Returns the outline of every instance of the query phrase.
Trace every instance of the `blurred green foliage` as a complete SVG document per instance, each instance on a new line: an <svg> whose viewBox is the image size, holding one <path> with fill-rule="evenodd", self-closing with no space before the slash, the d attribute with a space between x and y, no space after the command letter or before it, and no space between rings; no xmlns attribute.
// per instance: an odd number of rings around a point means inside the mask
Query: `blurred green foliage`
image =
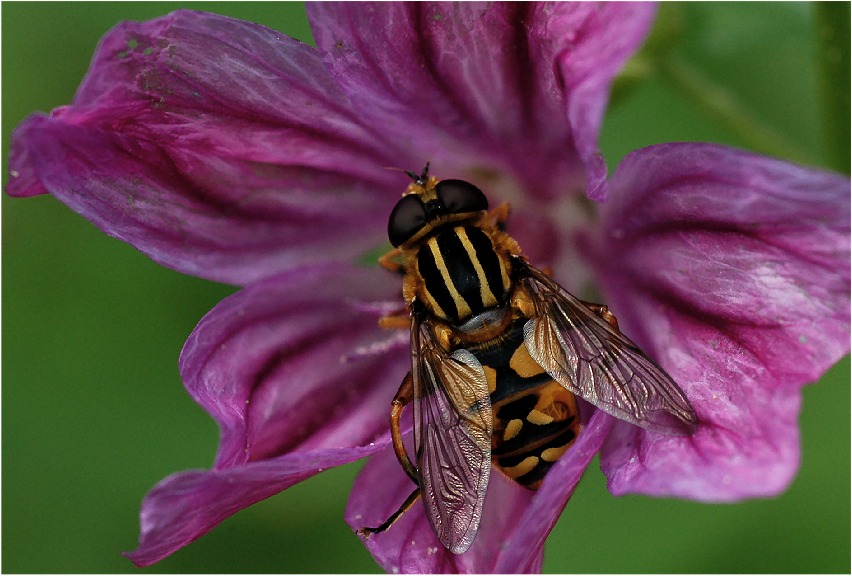
<svg viewBox="0 0 852 576"><path fill-rule="evenodd" d="M217 427L182 391L176 359L183 341L200 317L233 289L162 269L128 246L110 239L50 197L17 200L2 196L3 317L2 467L2 571L7 572L138 572L119 552L136 547L139 500L152 485L173 471L209 466L216 451ZM802 468L789 490L777 499L718 505L634 496L613 498L595 466L589 470L548 542L545 566L547 572L850 572L850 365L847 357L816 386L805 389L802 416ZM676 33L667 54L732 97L755 121L780 134L816 165L831 166L833 154L820 119L813 6L800 3L766 4L665 4L663 14ZM325 473L230 518L210 534L145 572L374 572L378 567L341 519L348 491L358 464ZM10 133L27 114L68 103L84 74L99 37L121 19L149 19L176 9L181 3L68 3L2 3L2 120L4 181ZM749 148L748 138L709 113L702 103L681 92L666 72L650 61L639 81L627 84L606 119L601 144L611 167L628 151L651 143L678 140L714 141ZM203 3L185 5L259 22L308 42L312 38L301 3Z"/></svg>

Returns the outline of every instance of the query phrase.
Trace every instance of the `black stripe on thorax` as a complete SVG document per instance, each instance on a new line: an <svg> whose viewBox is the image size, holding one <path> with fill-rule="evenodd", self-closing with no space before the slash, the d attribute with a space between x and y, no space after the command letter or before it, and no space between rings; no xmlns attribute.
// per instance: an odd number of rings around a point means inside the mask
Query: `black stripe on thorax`
<svg viewBox="0 0 852 576"><path fill-rule="evenodd" d="M480 313L486 308L482 302L480 282L473 263L459 235L459 228L443 231L436 239L437 244L452 283L454 287L471 309L472 316ZM476 230L474 227L466 230Z"/></svg>
<svg viewBox="0 0 852 576"><path fill-rule="evenodd" d="M488 235L482 230L478 228L470 227L465 229L468 237L475 250L476 257L479 261L484 271L488 287L498 302L502 302L506 295L506 287L503 286L503 280L500 260Z"/></svg>
<svg viewBox="0 0 852 576"><path fill-rule="evenodd" d="M423 280L427 291L444 312L451 317L458 317L458 311L448 288L444 281L434 256L428 246L425 246L419 250L417 257L417 266L419 273Z"/></svg>

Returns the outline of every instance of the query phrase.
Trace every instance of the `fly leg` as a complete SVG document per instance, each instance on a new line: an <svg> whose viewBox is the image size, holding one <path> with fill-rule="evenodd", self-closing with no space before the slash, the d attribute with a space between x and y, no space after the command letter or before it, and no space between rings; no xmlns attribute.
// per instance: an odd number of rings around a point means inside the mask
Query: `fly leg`
<svg viewBox="0 0 852 576"><path fill-rule="evenodd" d="M393 249L381 256L378 261L380 266L392 272L402 274L404 273L403 256L399 249L393 247Z"/></svg>
<svg viewBox="0 0 852 576"><path fill-rule="evenodd" d="M584 301L581 300L582 303L617 331L620 332L616 316L609 310L608 306Z"/></svg>
<svg viewBox="0 0 852 576"><path fill-rule="evenodd" d="M616 316L610 311L607 305L594 303L582 300L580 302L605 321L613 328L620 333ZM544 267L540 270L547 276L552 278L552 269L549 267Z"/></svg>
<svg viewBox="0 0 852 576"><path fill-rule="evenodd" d="M366 538L372 534L385 531L399 519L421 496L417 469L412 462L407 453L404 445L400 428L400 421L404 407L413 399L413 379L410 372L403 381L392 403L390 420L392 440L394 451L400 464L407 474L417 486L396 512L391 515L386 521L377 527L362 527L356 533Z"/></svg>
<svg viewBox="0 0 852 576"><path fill-rule="evenodd" d="M615 316L606 305L587 302L580 300L583 304L612 327L616 334L620 334L617 318ZM608 351L604 360L604 363L611 368L614 367L617 362ZM610 344L616 345L617 336L613 335L609 335L607 338Z"/></svg>
<svg viewBox="0 0 852 576"><path fill-rule="evenodd" d="M496 227L500 230L505 230L505 225L510 213L510 206L507 202L503 202L497 206L490 211L489 210L488 216L493 220Z"/></svg>
<svg viewBox="0 0 852 576"><path fill-rule="evenodd" d="M394 450L398 460L405 471L415 484L419 486L418 473L417 469L412 462L407 454L403 441L400 429L400 421L404 407L413 399L413 379L410 371L403 381L392 403L392 408L390 418L391 433L392 437Z"/></svg>
<svg viewBox="0 0 852 576"><path fill-rule="evenodd" d="M407 308L401 304L399 310L383 316L379 318L379 326L384 329L401 329L410 327L410 319ZM402 256L399 250L394 248L379 258L378 262L380 266L394 273L402 275L406 272L402 262Z"/></svg>
<svg viewBox="0 0 852 576"><path fill-rule="evenodd" d="M378 323L380 328L385 329L406 329L410 328L411 322L410 316L406 308L401 310L402 311L396 313L385 315L379 318Z"/></svg>
<svg viewBox="0 0 852 576"><path fill-rule="evenodd" d="M377 527L365 527L358 529L356 533L361 537L368 538L373 534L383 532L389 528L406 512L413 506L415 502L419 500L421 496L420 488L418 487L411 493L399 509L395 512L383 523Z"/></svg>
<svg viewBox="0 0 852 576"><path fill-rule="evenodd" d="M512 306L522 314L526 318L531 318L542 313L536 302L536 298L526 290L522 288L515 293L512 298ZM620 333L617 318L609 309L607 305L590 302L578 299L580 303L587 307L588 309L607 323L616 333ZM541 273L549 279L552 273L549 267L541 268ZM519 258L517 261L522 266L526 266ZM539 274L533 274L534 277Z"/></svg>

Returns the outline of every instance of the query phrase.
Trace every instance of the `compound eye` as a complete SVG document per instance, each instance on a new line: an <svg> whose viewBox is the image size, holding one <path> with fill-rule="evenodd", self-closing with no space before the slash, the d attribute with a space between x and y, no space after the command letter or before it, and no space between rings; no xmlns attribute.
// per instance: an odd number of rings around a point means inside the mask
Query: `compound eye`
<svg viewBox="0 0 852 576"><path fill-rule="evenodd" d="M390 214L388 226L388 234L391 244L396 248L417 233L427 223L427 216L425 207L419 197L415 194L411 194L403 197L396 205Z"/></svg>
<svg viewBox="0 0 852 576"><path fill-rule="evenodd" d="M488 203L486 198L482 191L474 185L462 180L451 180L443 180L437 183L436 190L438 196L448 213L454 214L479 211L488 209Z"/></svg>

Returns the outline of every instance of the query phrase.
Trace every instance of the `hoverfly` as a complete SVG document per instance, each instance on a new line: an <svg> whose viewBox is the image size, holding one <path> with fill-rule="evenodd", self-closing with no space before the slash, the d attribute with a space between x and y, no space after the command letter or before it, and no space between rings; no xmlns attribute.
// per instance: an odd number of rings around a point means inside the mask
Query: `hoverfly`
<svg viewBox="0 0 852 576"><path fill-rule="evenodd" d="M420 175L406 171L413 181L389 215L388 234L394 249L379 260L382 266L403 276L404 312L382 318L381 325L410 327L411 370L403 381L391 407L391 429L394 449L401 465L417 487L397 511L380 526L358 530L363 537L386 530L419 499L423 499L428 519L441 544L457 555L470 548L478 529L492 465L522 486L536 490L550 467L573 443L582 429L576 395L613 416L657 433L686 435L695 431L698 419L688 399L668 374L619 331L616 318L605 306L582 301L561 288L548 274L528 264L517 243L503 230L510 208L504 203L489 212L487 199L479 188L463 180L439 180L428 175L428 163ZM415 456L413 463L401 439L400 420L404 407L413 400Z"/></svg>

